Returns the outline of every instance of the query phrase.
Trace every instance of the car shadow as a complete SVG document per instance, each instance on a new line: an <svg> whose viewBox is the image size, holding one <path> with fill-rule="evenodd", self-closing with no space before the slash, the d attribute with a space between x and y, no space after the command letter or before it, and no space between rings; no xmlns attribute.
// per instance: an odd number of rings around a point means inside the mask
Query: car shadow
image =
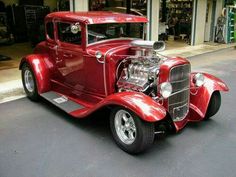
<svg viewBox="0 0 236 177"><path fill-rule="evenodd" d="M99 137L103 137L105 140L109 141L115 145L113 146L116 146L114 141L113 140L109 124L109 114L110 110L107 108L102 109L95 112L85 118L76 118L71 116L48 101L42 98L40 103L39 104L58 118L62 119L67 122L80 129L88 134L95 135ZM204 129L208 129L208 127L212 125L210 124L215 124L215 120L208 120L206 121L190 123L182 130L177 133L175 133L159 134L155 135L155 139L152 147L143 153L136 155L134 155L138 158L153 156L155 153L157 157L159 153L167 153L167 149L168 149L173 146L174 146L171 141L168 140L170 139L177 138L180 134L184 134L187 129L193 129L197 131L201 131Z"/></svg>
<svg viewBox="0 0 236 177"><path fill-rule="evenodd" d="M109 126L109 109L107 108L101 109L84 118L77 118L70 115L65 112L48 101L43 98L41 98L40 103L46 109L57 117L62 119L76 127L80 128L81 130L92 131L99 130L100 133L104 135L104 133L106 133L110 131Z"/></svg>

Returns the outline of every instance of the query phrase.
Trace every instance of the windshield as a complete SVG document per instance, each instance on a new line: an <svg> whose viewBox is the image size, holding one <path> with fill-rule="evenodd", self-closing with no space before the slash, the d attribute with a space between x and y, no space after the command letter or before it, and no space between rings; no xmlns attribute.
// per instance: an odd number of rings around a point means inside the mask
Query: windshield
<svg viewBox="0 0 236 177"><path fill-rule="evenodd" d="M121 37L134 38L138 38L143 39L144 37L144 23L112 23L108 24L94 24L88 25L88 44L90 44L99 41L110 39L121 38Z"/></svg>

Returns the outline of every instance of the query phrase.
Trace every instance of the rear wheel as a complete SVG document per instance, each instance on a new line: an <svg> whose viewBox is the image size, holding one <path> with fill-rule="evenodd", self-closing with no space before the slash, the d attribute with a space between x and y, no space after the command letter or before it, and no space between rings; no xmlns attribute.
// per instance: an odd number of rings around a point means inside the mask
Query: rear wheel
<svg viewBox="0 0 236 177"><path fill-rule="evenodd" d="M39 97L38 93L37 88L35 77L33 72L29 65L26 62L22 67L22 80L24 89L27 96L29 98L34 101L37 101Z"/></svg>
<svg viewBox="0 0 236 177"><path fill-rule="evenodd" d="M212 95L208 106L207 112L205 117L205 121L206 120L213 116L218 112L221 105L221 95L219 91L215 91Z"/></svg>
<svg viewBox="0 0 236 177"><path fill-rule="evenodd" d="M131 154L136 154L141 152L147 149L153 143L155 134L154 133L154 125L153 123L145 122L139 118L136 114L129 110L121 107L117 107L111 112L110 119L110 125L113 137L118 146L123 150Z"/></svg>

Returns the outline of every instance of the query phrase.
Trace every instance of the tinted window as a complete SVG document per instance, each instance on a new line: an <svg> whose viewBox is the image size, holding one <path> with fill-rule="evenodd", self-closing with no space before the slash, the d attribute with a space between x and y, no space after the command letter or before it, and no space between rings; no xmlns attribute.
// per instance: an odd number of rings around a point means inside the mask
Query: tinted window
<svg viewBox="0 0 236 177"><path fill-rule="evenodd" d="M89 44L92 43L99 41L108 39L112 39L124 37L133 38L143 38L144 26L144 24L142 23L109 23L107 24L94 24L88 25L88 42Z"/></svg>
<svg viewBox="0 0 236 177"><path fill-rule="evenodd" d="M47 35L50 37L48 38L54 39L54 32L53 23L52 22L48 22L46 25L46 27Z"/></svg>
<svg viewBox="0 0 236 177"><path fill-rule="evenodd" d="M59 22L57 25L58 27L58 37L60 41L79 45L81 44L81 29L75 34L71 32L71 26L74 24L66 23Z"/></svg>

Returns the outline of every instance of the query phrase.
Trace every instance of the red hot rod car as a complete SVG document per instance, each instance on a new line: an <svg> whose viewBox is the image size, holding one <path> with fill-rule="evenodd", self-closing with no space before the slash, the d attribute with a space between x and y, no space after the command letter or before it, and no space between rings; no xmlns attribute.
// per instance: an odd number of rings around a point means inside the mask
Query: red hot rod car
<svg viewBox="0 0 236 177"><path fill-rule="evenodd" d="M191 73L191 66L188 60L178 57L172 58L161 55L157 52L164 49L164 42L144 41L147 21L146 17L108 12L56 12L48 15L45 19L46 41L39 43L36 47L33 54L24 57L20 64L23 84L26 94L32 100L36 100L41 96L76 118L83 118L104 107L110 108L110 123L111 131L115 141L121 149L129 153L138 153L145 150L153 143L155 133L171 129L177 132L183 128L189 122L200 121L208 118L216 114L220 107L221 101L220 91L227 91L228 89L225 83L219 79L207 73Z"/></svg>

